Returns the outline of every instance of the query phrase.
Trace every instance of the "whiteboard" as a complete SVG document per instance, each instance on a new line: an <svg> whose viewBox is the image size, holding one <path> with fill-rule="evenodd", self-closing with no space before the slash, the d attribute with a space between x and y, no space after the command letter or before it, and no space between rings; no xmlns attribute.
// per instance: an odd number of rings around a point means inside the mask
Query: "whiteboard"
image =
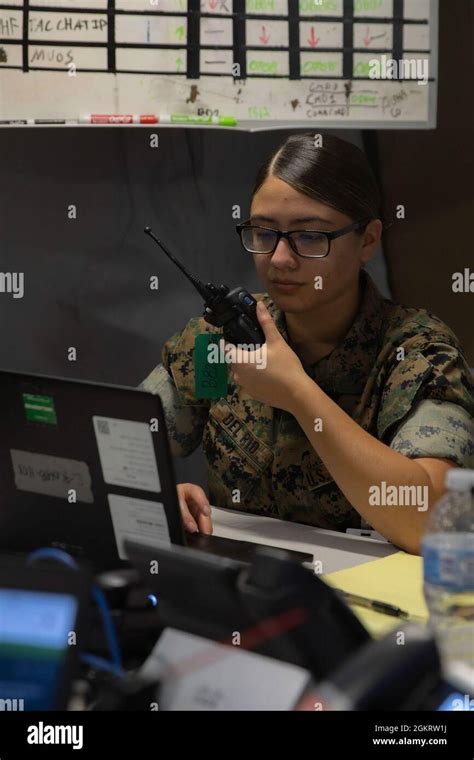
<svg viewBox="0 0 474 760"><path fill-rule="evenodd" d="M431 128L436 125L438 0L9 0L0 3L0 111L0 119L45 118L77 119L85 114L171 114L234 116L242 129L316 125L358 128ZM374 79L374 61L380 63Z"/></svg>

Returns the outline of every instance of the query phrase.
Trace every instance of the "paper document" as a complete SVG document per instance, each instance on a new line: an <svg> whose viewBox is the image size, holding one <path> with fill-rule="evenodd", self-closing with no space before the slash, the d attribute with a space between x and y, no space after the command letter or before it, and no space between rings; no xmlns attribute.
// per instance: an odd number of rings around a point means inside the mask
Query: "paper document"
<svg viewBox="0 0 474 760"><path fill-rule="evenodd" d="M324 581L338 589L374 600L387 602L409 613L409 621L420 623L427 621L428 613L423 594L423 561L421 557L399 552L398 553L351 568L324 575ZM355 605L351 605L352 609L373 636L377 637L404 623L403 619L394 617Z"/></svg>

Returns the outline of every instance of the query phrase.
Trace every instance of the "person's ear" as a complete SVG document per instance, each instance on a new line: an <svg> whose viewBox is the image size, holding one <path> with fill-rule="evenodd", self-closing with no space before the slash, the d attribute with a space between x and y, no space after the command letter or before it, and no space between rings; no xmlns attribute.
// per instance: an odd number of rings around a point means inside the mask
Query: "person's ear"
<svg viewBox="0 0 474 760"><path fill-rule="evenodd" d="M367 263L374 255L377 248L380 242L383 228L382 220L378 219L370 221L361 236L360 259L363 264Z"/></svg>

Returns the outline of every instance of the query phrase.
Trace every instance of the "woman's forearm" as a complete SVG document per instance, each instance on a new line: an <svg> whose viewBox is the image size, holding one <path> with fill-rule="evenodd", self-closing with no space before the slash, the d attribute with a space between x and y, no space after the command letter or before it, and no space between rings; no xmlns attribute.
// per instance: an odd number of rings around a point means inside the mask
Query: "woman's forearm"
<svg viewBox="0 0 474 760"><path fill-rule="evenodd" d="M419 553L420 539L427 508L438 495L426 470L415 460L411 460L387 446L365 431L319 388L320 387L305 374L293 388L289 411L294 415L310 442L339 487L353 507L377 530L393 543L407 551L414 553ZM423 493L426 498L422 503L409 505L369 504L378 487L383 498L389 486L401 487L412 486L418 487L415 493Z"/></svg>

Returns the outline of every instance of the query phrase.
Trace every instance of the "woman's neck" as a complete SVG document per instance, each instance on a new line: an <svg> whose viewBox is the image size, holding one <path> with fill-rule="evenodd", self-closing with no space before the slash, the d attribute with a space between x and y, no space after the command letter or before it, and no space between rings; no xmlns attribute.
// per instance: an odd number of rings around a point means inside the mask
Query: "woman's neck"
<svg viewBox="0 0 474 760"><path fill-rule="evenodd" d="M331 352L345 337L353 323L359 309L361 294L361 285L357 281L351 292L346 290L338 297L330 303L302 313L285 313L287 331L292 345L299 358L306 364L315 363Z"/></svg>

